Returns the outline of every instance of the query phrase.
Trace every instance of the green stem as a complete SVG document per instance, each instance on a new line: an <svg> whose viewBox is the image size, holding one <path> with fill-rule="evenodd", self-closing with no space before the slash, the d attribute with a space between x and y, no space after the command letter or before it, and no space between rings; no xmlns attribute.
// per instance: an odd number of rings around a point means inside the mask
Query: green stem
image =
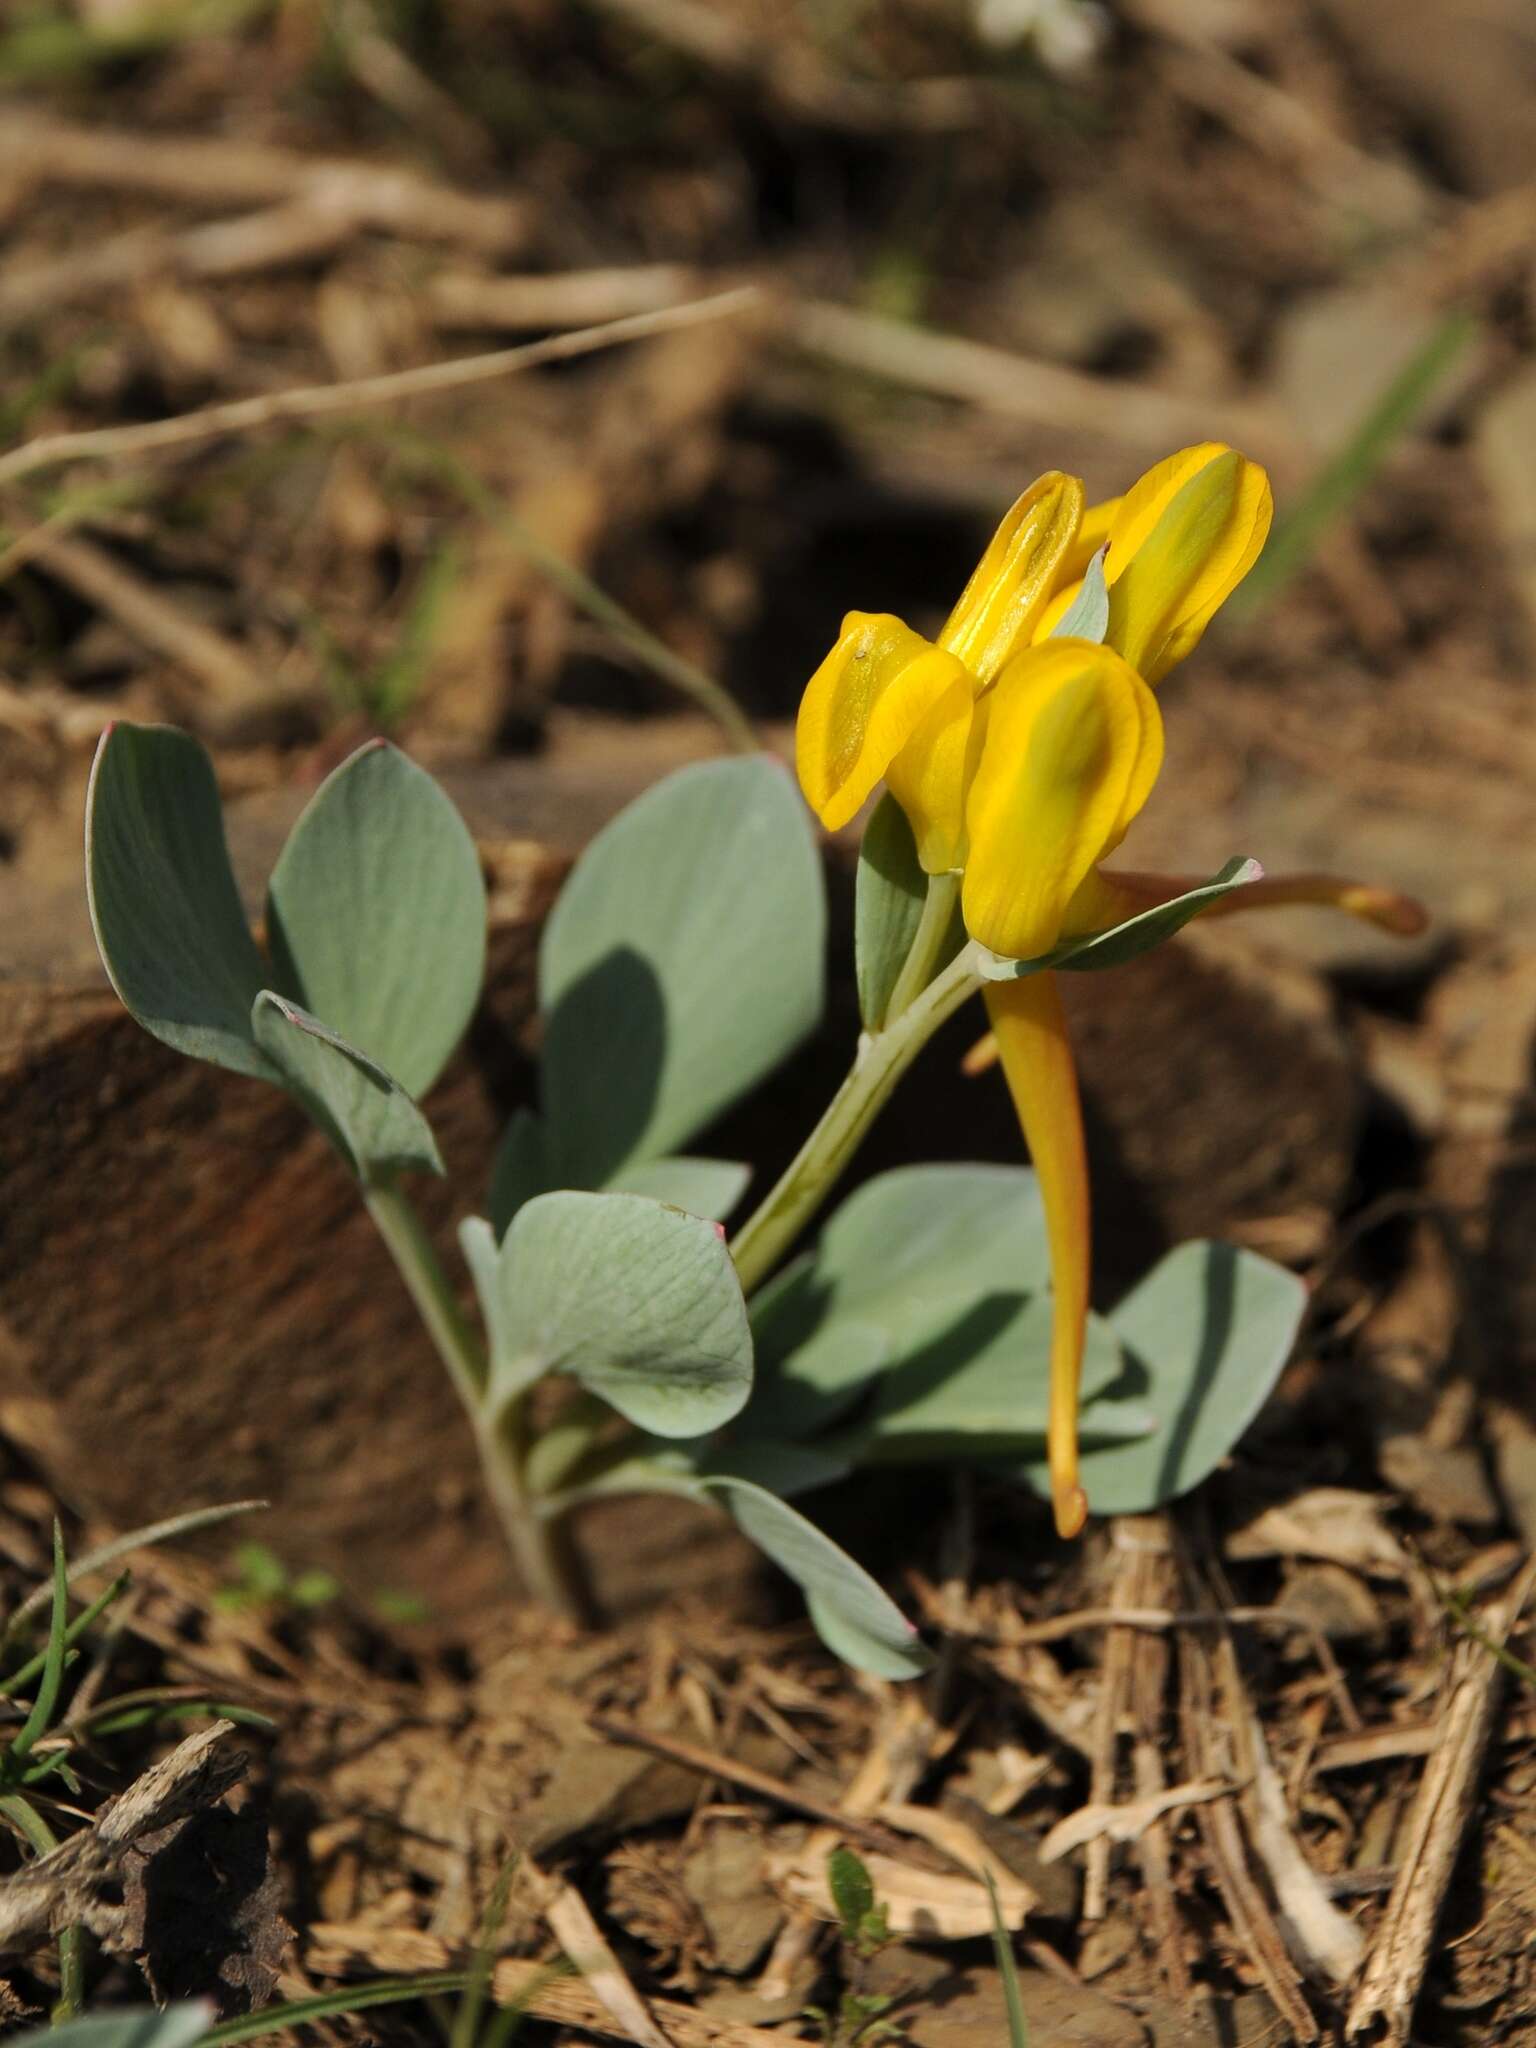
<svg viewBox="0 0 1536 2048"><path fill-rule="evenodd" d="M958 874L929 875L923 909L911 948L896 981L886 1008L885 1029L898 1019L930 984L941 961L943 947L948 939L959 894L961 878Z"/></svg>
<svg viewBox="0 0 1536 2048"><path fill-rule="evenodd" d="M566 1618L577 1618L581 1604L563 1569L547 1523L538 1514L523 1481L521 1432L515 1411L493 1418L484 1397L489 1373L483 1347L464 1314L416 1210L393 1180L364 1185L364 1200L463 1403L473 1430L486 1484L525 1589L534 1598Z"/></svg>
<svg viewBox="0 0 1536 2048"><path fill-rule="evenodd" d="M883 1032L863 1035L851 1070L799 1153L730 1246L743 1291L749 1295L762 1283L825 1200L908 1066L934 1033L979 986L975 948L970 945Z"/></svg>
<svg viewBox="0 0 1536 2048"><path fill-rule="evenodd" d="M76 1924L61 1930L58 1943L60 1978L60 1994L51 2014L51 2023L56 2025L80 2015L84 2004L84 1966L83 1929ZM29 1801L19 1793L0 1794L0 1811L24 1837L39 1857L58 1849L59 1839Z"/></svg>

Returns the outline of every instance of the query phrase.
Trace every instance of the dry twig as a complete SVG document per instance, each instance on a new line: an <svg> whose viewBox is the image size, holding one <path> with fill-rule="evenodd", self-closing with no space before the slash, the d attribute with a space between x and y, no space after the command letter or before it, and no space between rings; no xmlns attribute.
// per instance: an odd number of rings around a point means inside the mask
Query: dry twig
<svg viewBox="0 0 1536 2048"><path fill-rule="evenodd" d="M1380 2028L1388 2048L1405 2043L1430 1957L1435 1930L1474 1803L1478 1777L1502 1689L1504 1669L1488 1643L1502 1647L1519 1620L1536 1583L1536 1561L1532 1559L1506 1597L1486 1614L1481 1631L1488 1641L1462 1640L1452 1654L1435 1748L1430 1756L1411 1815L1397 1878L1380 1919L1346 2021L1346 2037L1354 2039Z"/></svg>
<svg viewBox="0 0 1536 2048"><path fill-rule="evenodd" d="M122 461L287 421L332 415L455 389L745 311L759 300L756 287L746 286L668 308L546 338L523 346L335 384L305 387L226 402L158 421L38 436L0 459L0 484L79 460Z"/></svg>
<svg viewBox="0 0 1536 2048"><path fill-rule="evenodd" d="M1320 2038L1317 2023L1303 1995L1301 1981L1266 1900L1249 1867L1238 1815L1233 1803L1222 1799L1195 1809L1212 1870L1240 1947L1251 1959L1272 2002L1298 2040L1313 2043ZM1190 1631L1179 1638L1180 1710L1188 1767L1200 1777L1238 1777L1241 1767L1232 1745L1232 1730L1224 1706L1218 1702L1215 1658L1203 1635ZM1189 1575L1193 1595L1214 1609L1215 1603L1191 1567Z"/></svg>

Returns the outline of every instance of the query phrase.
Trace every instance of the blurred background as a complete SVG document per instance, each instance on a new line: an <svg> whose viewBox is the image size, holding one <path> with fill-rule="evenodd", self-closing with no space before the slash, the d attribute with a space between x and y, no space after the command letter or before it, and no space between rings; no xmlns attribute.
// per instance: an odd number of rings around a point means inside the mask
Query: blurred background
<svg viewBox="0 0 1536 2048"><path fill-rule="evenodd" d="M754 287L703 321L416 401L277 420L172 446L0 469L0 849L17 877L52 860L51 826L72 823L92 734L109 714L171 718L219 742L232 786L312 777L367 730L393 731L436 764L584 748L594 775L647 723L691 708L680 679L717 678L756 719L783 722L849 606L940 619L1001 508L1043 467L1075 468L1104 497L1174 446L1226 438L1270 463L1282 506L1282 534L1234 620L1170 689L1172 779L1147 826L1146 858L1211 867L1232 851L1375 868L1474 924L1536 912L1536 871L1523 855L1535 742L1525 712L1536 584L1536 368L1530 359L1536 233L1536 20L1513 0L755 0L12 0L0 13L0 431L7 445L450 361L600 322ZM646 759L715 742L679 728Z"/></svg>

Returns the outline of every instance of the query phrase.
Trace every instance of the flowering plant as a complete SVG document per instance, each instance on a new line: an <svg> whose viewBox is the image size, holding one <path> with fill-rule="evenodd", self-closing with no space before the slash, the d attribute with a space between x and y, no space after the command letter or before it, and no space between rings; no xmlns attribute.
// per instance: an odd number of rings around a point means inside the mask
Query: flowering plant
<svg viewBox="0 0 1536 2048"><path fill-rule="evenodd" d="M118 724L103 737L88 798L87 873L95 934L113 986L143 1026L176 1049L286 1090L325 1134L355 1180L462 1398L501 1520L529 1591L563 1607L572 1599L550 1528L578 1502L616 1491L666 1491L720 1506L803 1587L815 1626L849 1663L892 1677L922 1668L923 1645L878 1584L791 1503L861 1464L957 1457L1002 1467L1050 1496L1064 1535L1087 1513L1145 1510L1195 1484L1226 1454L1272 1386L1300 1323L1302 1284L1258 1255L1209 1242L1177 1247L1107 1319L1089 1311L1089 1210L1080 1111L1056 976L1112 966L1168 939L1191 918L1264 903L1327 902L1401 931L1417 927L1416 907L1389 893L1314 875L1276 882L1242 859L1204 883L1102 869L1153 789L1163 748L1154 684L1189 651L1262 547L1271 505L1264 473L1233 451L1209 445L1171 456L1114 503L1087 509L1076 479L1045 476L1008 513L936 643L892 617L852 613L801 703L796 764L806 799L829 830L849 824L883 781L859 851L854 952L863 1028L848 1076L782 1176L726 1241L752 1169L684 1149L816 1027L823 1005L825 912L821 863L805 812L778 763L761 754L680 769L615 818L576 864L542 935L540 1099L516 1113L501 1145L486 1209L459 1228L478 1318L443 1267L405 1191L411 1174L444 1169L421 1106L470 1021L484 976L486 896L473 841L442 789L391 746L367 745L329 776L296 824L269 881L263 951L240 910L209 759L184 734ZM1035 1167L913 1166L872 1179L840 1205L813 1248L790 1257L921 1046L979 992Z"/></svg>

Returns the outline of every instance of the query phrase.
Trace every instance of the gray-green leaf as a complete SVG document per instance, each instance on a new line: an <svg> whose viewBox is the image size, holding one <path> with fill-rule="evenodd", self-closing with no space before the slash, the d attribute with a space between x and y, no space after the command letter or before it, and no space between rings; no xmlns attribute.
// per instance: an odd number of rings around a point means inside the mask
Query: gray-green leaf
<svg viewBox="0 0 1536 2048"><path fill-rule="evenodd" d="M277 1077L252 1038L251 1008L267 976L241 907L226 847L219 796L209 756L193 738L170 728L113 723L103 735L93 767L87 801L86 866L89 905L97 944L113 987L140 1025L176 1050L235 1071L271 1080Z"/></svg>
<svg viewBox="0 0 1536 2048"><path fill-rule="evenodd" d="M1181 1244L1163 1259L1110 1317L1127 1355L1130 1396L1154 1415L1154 1432L1135 1441L1084 1449L1083 1481L1093 1512L1101 1514L1146 1512L1193 1489L1229 1453L1262 1407L1291 1352L1306 1304L1306 1287L1296 1276L1255 1253L1210 1240ZM1037 1489L1049 1493L1043 1466L1030 1472Z"/></svg>
<svg viewBox="0 0 1536 2048"><path fill-rule="evenodd" d="M714 1223L724 1219L736 1207L751 1178L751 1167L744 1163L689 1155L670 1155L659 1158L633 1162L609 1183L609 1191L633 1193L674 1206Z"/></svg>
<svg viewBox="0 0 1536 2048"><path fill-rule="evenodd" d="M812 1620L830 1649L851 1666L891 1680L920 1675L933 1661L916 1631L868 1572L792 1506L760 1486L729 1476L705 1476L701 1482L706 1491L720 1495L744 1534L802 1588Z"/></svg>
<svg viewBox="0 0 1536 2048"><path fill-rule="evenodd" d="M489 1400L497 1408L546 1371L569 1374L640 1427L665 1437L692 1437L716 1429L740 1412L752 1385L752 1345L744 1301L723 1237L712 1224L638 1195L558 1192L537 1197L518 1211L500 1251Z"/></svg>
<svg viewBox="0 0 1536 2048"><path fill-rule="evenodd" d="M12 2048L188 2048L210 2030L215 2017L211 2004L199 2001L173 2005L163 2010L152 2008L129 2008L83 2016L54 2026L31 2030L12 2039Z"/></svg>
<svg viewBox="0 0 1536 2048"><path fill-rule="evenodd" d="M513 1112L496 1152L493 1162L488 1202L490 1219L498 1240L503 1237L517 1212L525 1203L553 1188L554 1182L544 1122L534 1111L522 1106Z"/></svg>
<svg viewBox="0 0 1536 2048"><path fill-rule="evenodd" d="M284 991L393 1075L409 1095L419 1099L432 1086L469 1023L483 982L486 940L486 894L475 845L455 806L432 777L387 742L377 740L350 756L321 785L293 828L271 876L268 899L269 935L276 977Z"/></svg>
<svg viewBox="0 0 1536 2048"><path fill-rule="evenodd" d="M403 1170L444 1171L431 1129L417 1106L386 1068L295 1003L270 991L261 991L252 1008L254 1038L286 1086L333 1141L359 1178L365 1181Z"/></svg>
<svg viewBox="0 0 1536 2048"><path fill-rule="evenodd" d="M758 1376L750 1413L753 1427L773 1436L811 1435L832 1426L867 1392L865 1412L826 1445L854 1462L952 1454L975 1458L1014 1453L1043 1434L1048 1397L1049 1261L1038 1182L1025 1166L919 1165L884 1174L855 1192L832 1217L815 1252L794 1263L754 1300L752 1314L758 1349ZM1122 1362L1114 1332L1096 1316L1090 1319L1083 1381L1084 1401L1094 1401L1120 1377ZM1104 1425L1116 1436L1145 1425L1144 1414L1108 1413Z"/></svg>
<svg viewBox="0 0 1536 2048"><path fill-rule="evenodd" d="M545 1022L543 1081L546 1139L558 1185L605 1187L632 1162L672 1152L776 1065L816 1025L824 999L824 899L820 863L804 808L783 765L764 756L691 765L664 779L611 822L579 859L544 930L540 956L540 993Z"/></svg>

